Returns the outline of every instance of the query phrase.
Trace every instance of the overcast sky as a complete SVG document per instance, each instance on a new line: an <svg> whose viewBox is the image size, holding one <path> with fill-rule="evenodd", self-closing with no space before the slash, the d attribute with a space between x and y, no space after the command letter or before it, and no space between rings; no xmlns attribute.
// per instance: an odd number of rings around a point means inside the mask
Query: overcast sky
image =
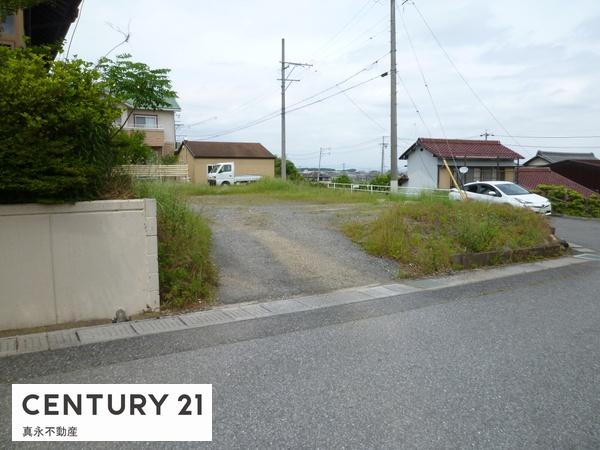
<svg viewBox="0 0 600 450"><path fill-rule="evenodd" d="M181 121L194 127L181 128L181 138L214 140L260 142L276 155L280 153L280 117L252 127L239 129L280 109L280 79L281 38L286 37L288 61L314 64L312 68L295 69L291 77L302 81L293 83L286 92L290 106L331 87L311 101L337 93L336 97L288 114L288 155L298 166L316 166L320 147L332 147L322 165L339 168L378 169L380 164L382 136L389 136L389 78L378 78L343 94L339 92L389 71L389 0L251 0L171 0L85 0L70 52L85 59L96 60L122 39L113 26L132 32L130 42L111 55L125 52L155 68L168 68L182 108ZM473 0L415 0L420 12L464 77L492 113L488 112L453 68L413 5L398 6L398 73L406 88L399 81L398 94L400 153L419 137L475 138L487 129L505 144L528 158L539 148L600 153L600 138L572 139L543 139L516 136L600 136L600 91L597 86L600 69L600 3L596 0L513 0L495 1ZM360 71L358 75L338 87L334 86ZM389 148L385 160L389 168ZM73 26L66 38L71 39Z"/></svg>

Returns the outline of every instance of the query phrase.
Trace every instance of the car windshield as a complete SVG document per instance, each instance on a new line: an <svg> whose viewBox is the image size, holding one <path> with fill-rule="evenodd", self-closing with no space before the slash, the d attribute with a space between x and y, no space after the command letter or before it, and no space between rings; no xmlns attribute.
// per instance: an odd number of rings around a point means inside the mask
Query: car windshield
<svg viewBox="0 0 600 450"><path fill-rule="evenodd" d="M526 195L531 193L517 184L500 184L495 186L505 194L511 196L522 195Z"/></svg>

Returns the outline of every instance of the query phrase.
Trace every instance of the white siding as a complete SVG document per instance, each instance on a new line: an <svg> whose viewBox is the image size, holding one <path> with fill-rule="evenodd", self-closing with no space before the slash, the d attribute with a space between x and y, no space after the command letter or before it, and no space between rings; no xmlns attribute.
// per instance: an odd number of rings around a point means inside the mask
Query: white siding
<svg viewBox="0 0 600 450"><path fill-rule="evenodd" d="M407 175L409 178L409 182L403 186L411 188L437 188L438 159L429 152L424 150L422 151L418 149L409 155L407 162Z"/></svg>

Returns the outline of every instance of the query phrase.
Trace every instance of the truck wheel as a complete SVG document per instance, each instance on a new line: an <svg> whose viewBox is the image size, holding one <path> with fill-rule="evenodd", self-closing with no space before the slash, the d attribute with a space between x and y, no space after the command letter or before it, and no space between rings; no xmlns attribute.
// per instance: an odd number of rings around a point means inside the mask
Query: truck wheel
<svg viewBox="0 0 600 450"><path fill-rule="evenodd" d="M224 185L229 185L231 184L227 181L225 181L221 184Z"/></svg>

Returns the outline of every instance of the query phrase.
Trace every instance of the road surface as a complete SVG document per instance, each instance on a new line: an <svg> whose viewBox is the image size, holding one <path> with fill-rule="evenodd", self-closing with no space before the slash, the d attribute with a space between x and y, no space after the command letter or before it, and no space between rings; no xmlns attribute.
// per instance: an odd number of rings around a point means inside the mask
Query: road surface
<svg viewBox="0 0 600 450"><path fill-rule="evenodd" d="M214 442L206 448L459 448L599 448L600 438L600 262L587 262L577 265L464 286L231 324L8 358L0 360L0 442L10 443L10 383L212 383L214 387ZM132 448L131 444L107 444L106 448ZM154 448L177 448L163 442Z"/></svg>

